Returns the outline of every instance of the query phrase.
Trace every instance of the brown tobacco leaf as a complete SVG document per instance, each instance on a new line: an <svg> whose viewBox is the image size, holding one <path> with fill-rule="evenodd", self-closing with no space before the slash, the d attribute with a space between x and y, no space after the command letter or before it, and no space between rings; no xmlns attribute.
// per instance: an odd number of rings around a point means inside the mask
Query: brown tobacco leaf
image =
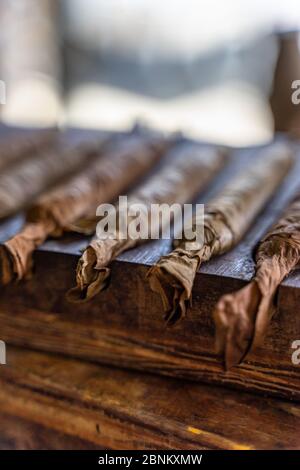
<svg viewBox="0 0 300 470"><path fill-rule="evenodd" d="M29 133L23 134L16 132L4 138L0 138L0 147L1 151L0 164L0 172L11 165L23 159L30 158L54 143L58 133L55 129L35 131Z"/></svg>
<svg viewBox="0 0 300 470"><path fill-rule="evenodd" d="M123 191L140 178L163 156L165 150L169 144L164 138L150 135L141 135L136 133L119 139L115 142L111 142L103 151L99 151L99 158L95 158L92 162L79 173L69 179L64 183L41 196L38 200L27 212L27 222L22 230L10 240L4 243L2 259L5 259L6 273L1 280L21 279L26 275L32 263L31 257L34 249L38 247L49 236L59 237L83 216L92 212L96 213L96 209L99 204L113 200ZM11 274L7 272L9 268L13 268ZM9 263L7 257L11 258Z"/></svg>
<svg viewBox="0 0 300 470"><path fill-rule="evenodd" d="M222 297L216 307L214 314L216 326L216 344L218 353L224 355L225 365L227 369L240 363L250 351L254 350L262 344L272 317L276 309L275 300L278 287L282 281L298 264L300 260L300 194L290 206L281 219L271 230L261 242L256 253L256 275L252 281L239 291Z"/></svg>
<svg viewBox="0 0 300 470"><path fill-rule="evenodd" d="M42 221L35 223L30 223L26 224L23 230L15 237L0 247L0 284L5 285L13 281L22 279L26 275L31 273L32 263L32 252L46 240L48 234L53 230L53 226L50 221Z"/></svg>
<svg viewBox="0 0 300 470"><path fill-rule="evenodd" d="M208 227L205 227L204 232L205 239L203 248L199 250L187 250L179 247L170 254L162 257L157 264L152 267L147 274L151 289L160 295L163 305L165 321L169 324L173 324L186 316L187 309L191 302L191 296L195 276L201 263L208 260L212 257L212 253L217 249L214 240Z"/></svg>
<svg viewBox="0 0 300 470"><path fill-rule="evenodd" d="M198 192L204 188L220 170L225 161L225 153L219 149L184 142L171 151L163 166L139 188L129 195L128 206L128 212L133 204L144 204L151 211L151 204L183 204L192 200ZM145 243L148 239L132 239L129 233L123 233L117 232L115 239L105 239L95 238L83 254L78 264L76 280L78 285L68 293L68 299L72 301L87 301L105 288L109 280L110 270L107 265L121 253L141 243ZM160 218L153 220L149 217L147 221L156 227L158 233L163 227ZM135 219L128 216L129 221Z"/></svg>
<svg viewBox="0 0 300 470"><path fill-rule="evenodd" d="M40 194L54 184L60 182L74 173L85 165L89 164L96 155L102 142L98 142L98 144L79 144L75 146L67 146L57 145L22 161L15 165L4 170L0 176L0 198L1 202L0 213L0 217L6 217L29 205Z"/></svg>
<svg viewBox="0 0 300 470"><path fill-rule="evenodd" d="M76 273L76 279L77 285L67 293L67 299L72 302L83 302L89 300L107 287L110 279L110 271L108 264L121 253L126 250L133 247L135 243L133 240L115 240L111 239L101 240L94 239L83 253L78 263Z"/></svg>
<svg viewBox="0 0 300 470"><path fill-rule="evenodd" d="M194 220L195 226L201 231L204 227L204 238L203 245L192 249L184 236L179 240L174 241L175 250L170 254L161 258L157 264L151 268L148 274L152 290L158 293L162 298L166 321L173 323L186 315L186 309L191 301L192 289L196 273L202 262L208 261L211 257L225 253L234 247L242 238L256 216L283 180L290 169L294 160L289 148L283 144L273 144L262 151L254 161L229 182L217 196L206 205L204 215L197 213Z"/></svg>

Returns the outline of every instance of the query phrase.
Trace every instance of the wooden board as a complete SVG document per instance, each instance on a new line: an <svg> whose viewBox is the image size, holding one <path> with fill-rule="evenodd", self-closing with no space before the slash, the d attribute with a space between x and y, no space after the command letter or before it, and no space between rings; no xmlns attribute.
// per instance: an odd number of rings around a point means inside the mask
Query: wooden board
<svg viewBox="0 0 300 470"><path fill-rule="evenodd" d="M1 289L0 302L0 338L15 345L56 352L97 362L218 384L286 397L296 400L300 400L300 365L293 365L291 360L292 352L291 345L294 340L300 339L300 274L297 270L280 286L278 298L278 313L274 319L263 347L254 354L243 364L226 373L220 360L214 353L214 327L211 315L214 306L220 295L237 289L250 279L254 272L252 253L257 242L291 199L299 186L300 162L299 157L295 167L236 249L203 265L197 275L193 293L193 307L188 313L188 318L172 328L164 328L160 299L151 291L145 278L148 268L170 249L170 241L155 241L121 255L112 265L112 282L108 289L90 302L81 306L69 304L65 298L66 291L74 285L75 269L81 250L87 243L87 239L69 236L60 241L51 240L35 253L35 274L31 280ZM205 202L235 173L250 161L257 149L233 150L231 161L205 194L199 195L199 202ZM0 231L0 242L15 233L22 222L22 216L3 222Z"/></svg>
<svg viewBox="0 0 300 470"><path fill-rule="evenodd" d="M297 449L300 445L300 406L281 400L264 398L245 393L240 393L215 387L110 368L56 356L9 347L7 351L8 365L0 367L0 390L1 412L0 448L57 448L93 449L97 447L108 449L199 449L228 449L232 450L255 449Z"/></svg>

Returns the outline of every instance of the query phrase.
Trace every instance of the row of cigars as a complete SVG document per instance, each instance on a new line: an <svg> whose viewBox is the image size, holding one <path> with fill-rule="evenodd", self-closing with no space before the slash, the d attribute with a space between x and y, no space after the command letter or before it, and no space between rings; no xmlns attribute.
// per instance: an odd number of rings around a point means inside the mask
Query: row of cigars
<svg viewBox="0 0 300 470"><path fill-rule="evenodd" d="M76 275L76 286L66 294L71 302L86 302L104 290L110 281L110 263L121 253L147 240L133 239L128 232L113 239L102 239L95 235L97 222L96 209L102 203L114 201L119 195L128 194L128 208L133 204L184 204L190 202L209 185L230 159L229 152L225 149L165 137L145 130L134 130L131 134L91 139L71 145L63 143L54 131L41 131L35 134L10 138L0 144L0 217L6 217L26 207L26 220L20 231L0 247L0 281L2 285L21 280L32 273L32 253L49 237L61 237L67 230L94 236L83 253L78 263ZM204 244L194 249L185 237L174 240L174 250L151 268L147 276L151 287L161 298L165 321L172 324L185 317L192 298L192 289L196 273L202 263L208 261L214 256L226 253L239 243L254 221L293 167L294 157L292 148L286 143L278 142L265 147L206 204L204 213L194 214L195 225L204 230ZM227 369L243 361L247 354L261 344L276 308L276 292L281 282L300 262L300 185L299 181L299 193L276 224L268 231L255 252L256 272L254 279L240 291L222 297L215 307L216 345L218 352L223 358ZM161 220L150 221L160 228Z"/></svg>

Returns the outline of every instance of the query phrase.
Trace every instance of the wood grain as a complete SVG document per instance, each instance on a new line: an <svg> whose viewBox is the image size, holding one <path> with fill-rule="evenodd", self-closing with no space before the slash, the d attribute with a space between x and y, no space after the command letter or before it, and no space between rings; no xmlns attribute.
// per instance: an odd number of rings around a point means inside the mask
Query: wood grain
<svg viewBox="0 0 300 470"><path fill-rule="evenodd" d="M99 450L100 446L79 438L64 433L57 430L50 429L44 426L34 422L29 419L24 419L9 415L0 412L1 431L0 440L0 450L78 450Z"/></svg>
<svg viewBox="0 0 300 470"><path fill-rule="evenodd" d="M279 400L263 398L208 386L100 366L51 355L8 347L8 365L0 368L0 383L1 417L5 416L0 448L63 448L75 445L111 449L231 449L235 450L250 449L287 449L300 448L300 409L298 405ZM26 429L26 436L21 434Z"/></svg>
<svg viewBox="0 0 300 470"><path fill-rule="evenodd" d="M68 236L61 240L50 240L35 253L35 272L32 279L2 289L0 299L0 338L12 344L61 353L79 358L176 377L181 377L263 393L300 400L300 365L292 365L292 342L300 338L300 272L296 271L280 286L278 298L278 313L273 321L264 345L243 364L226 373L220 360L214 353L214 326L211 316L213 308L221 295L239 288L252 277L254 272L253 251L258 241L292 198L299 186L300 157L296 143L297 163L278 192L274 196L240 244L234 250L203 265L197 275L193 293L193 305L186 320L169 329L164 328L160 299L151 292L145 278L148 268L170 249L170 242L166 240L152 242L123 254L112 264L112 282L107 290L88 303L74 306L65 300L65 292L74 285L75 269L81 249L87 245L88 239L76 236ZM259 148L233 150L231 161L205 194L200 195L198 201L204 203L236 172L249 162ZM22 222L22 214L14 219L5 221L0 228L0 242L13 235Z"/></svg>

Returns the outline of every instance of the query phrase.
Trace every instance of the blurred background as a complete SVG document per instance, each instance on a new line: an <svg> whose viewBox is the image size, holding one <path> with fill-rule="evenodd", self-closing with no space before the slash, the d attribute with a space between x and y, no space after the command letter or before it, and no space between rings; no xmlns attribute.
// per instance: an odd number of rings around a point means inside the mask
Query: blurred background
<svg viewBox="0 0 300 470"><path fill-rule="evenodd" d="M6 83L6 103L1 106L1 118L4 123L31 126L50 125L54 124L107 129L126 129L138 120L166 131L181 131L190 136L233 145L248 145L269 141L276 130L300 134L300 108L291 103L291 82L300 78L300 53L298 31L300 27L300 0L163 0L0 0L0 78Z"/></svg>

